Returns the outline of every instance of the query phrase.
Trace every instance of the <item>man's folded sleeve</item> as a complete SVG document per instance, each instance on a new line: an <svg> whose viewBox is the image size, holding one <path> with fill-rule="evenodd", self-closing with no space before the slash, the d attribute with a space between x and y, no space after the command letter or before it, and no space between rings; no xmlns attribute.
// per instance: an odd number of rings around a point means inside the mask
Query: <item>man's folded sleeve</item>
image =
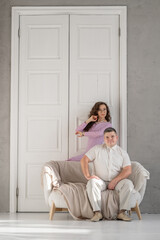
<svg viewBox="0 0 160 240"><path fill-rule="evenodd" d="M97 146L92 147L85 155L91 160L89 161L94 161L96 157L96 152Z"/></svg>
<svg viewBox="0 0 160 240"><path fill-rule="evenodd" d="M123 168L127 166L130 166L131 164L130 158L127 152L125 150L123 153Z"/></svg>

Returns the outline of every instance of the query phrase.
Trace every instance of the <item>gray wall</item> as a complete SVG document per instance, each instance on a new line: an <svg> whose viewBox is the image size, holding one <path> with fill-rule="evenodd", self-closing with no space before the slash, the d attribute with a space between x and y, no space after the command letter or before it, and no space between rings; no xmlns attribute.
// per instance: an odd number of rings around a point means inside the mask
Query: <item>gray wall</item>
<svg viewBox="0 0 160 240"><path fill-rule="evenodd" d="M82 0L9 0L0 0L0 211L5 212L9 211L9 165L9 150L10 140L9 136L10 132L10 76L11 26L11 6L40 6L44 5L65 6L105 6L124 5L128 7L128 150L131 160L140 162L145 168L149 170L151 174L151 178L148 182L146 193L141 207L141 211L147 213L160 213L160 181L157 180L160 173L160 129L159 125L160 119L160 106L159 102L160 90L160 33L159 29L160 17L160 0Z"/></svg>

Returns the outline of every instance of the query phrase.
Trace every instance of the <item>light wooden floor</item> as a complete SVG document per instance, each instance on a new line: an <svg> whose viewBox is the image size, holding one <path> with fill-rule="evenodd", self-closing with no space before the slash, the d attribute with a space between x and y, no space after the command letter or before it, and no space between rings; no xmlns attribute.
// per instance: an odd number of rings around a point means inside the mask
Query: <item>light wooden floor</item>
<svg viewBox="0 0 160 240"><path fill-rule="evenodd" d="M136 213L132 215L133 220L130 222L116 221L110 221L104 220L99 222L81 221L77 221L72 218L69 213L55 213L53 221L48 220L48 213L20 213L14 214L4 213L0 213L0 239L6 240L18 239L16 240L25 239L48 239L57 240L61 239L65 240L67 239L72 240L81 240L85 239L92 240L139 240L160 240L160 214L142 214L142 220L138 220Z"/></svg>

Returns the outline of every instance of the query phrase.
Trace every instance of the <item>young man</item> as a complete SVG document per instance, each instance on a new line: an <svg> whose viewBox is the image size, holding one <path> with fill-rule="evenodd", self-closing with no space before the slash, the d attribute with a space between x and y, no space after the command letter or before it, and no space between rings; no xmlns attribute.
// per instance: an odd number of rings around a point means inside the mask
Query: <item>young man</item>
<svg viewBox="0 0 160 240"><path fill-rule="evenodd" d="M130 199L131 195L134 188L132 181L126 178L131 174L131 164L130 159L126 151L117 145L118 138L116 130L113 128L107 128L104 132L104 144L95 146L88 151L81 160L81 165L83 173L87 180L88 180L86 188L87 188L87 193L94 212L95 213L91 221L98 221L102 219L101 208L101 191L108 189L116 190L119 194L120 207L120 211L116 219L127 221L132 221L125 213L126 210L130 210L130 205L129 207ZM89 161L94 161L94 164L96 175L90 176L88 165Z"/></svg>

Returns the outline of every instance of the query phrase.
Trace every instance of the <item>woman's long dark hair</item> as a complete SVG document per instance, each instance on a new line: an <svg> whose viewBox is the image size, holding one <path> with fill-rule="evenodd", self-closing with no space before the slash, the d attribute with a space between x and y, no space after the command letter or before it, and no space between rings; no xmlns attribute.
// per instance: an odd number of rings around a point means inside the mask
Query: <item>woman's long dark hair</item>
<svg viewBox="0 0 160 240"><path fill-rule="evenodd" d="M105 119L108 121L106 122L110 122L111 120L110 111L108 105L104 102L97 102L92 108L89 115L88 114L89 119L92 115L94 115L98 116L98 113L100 105L105 105L107 110L107 113ZM86 132L95 124L95 123L96 122L91 122L87 124L87 126L82 130ZM96 123L98 120L97 118Z"/></svg>

